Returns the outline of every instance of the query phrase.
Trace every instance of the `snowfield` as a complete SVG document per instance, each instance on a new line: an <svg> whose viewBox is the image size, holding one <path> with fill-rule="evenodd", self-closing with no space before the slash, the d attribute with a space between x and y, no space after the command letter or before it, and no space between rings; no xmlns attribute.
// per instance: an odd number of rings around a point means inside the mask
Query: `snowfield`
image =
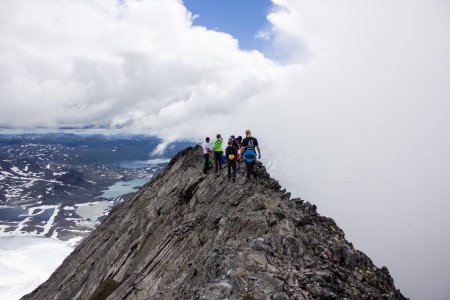
<svg viewBox="0 0 450 300"><path fill-rule="evenodd" d="M2 300L15 300L19 299L24 295L32 291L48 278L52 273L72 251L73 247L67 242L46 238L29 236L25 237L12 236L6 237L4 236L0 238L0 294Z"/></svg>

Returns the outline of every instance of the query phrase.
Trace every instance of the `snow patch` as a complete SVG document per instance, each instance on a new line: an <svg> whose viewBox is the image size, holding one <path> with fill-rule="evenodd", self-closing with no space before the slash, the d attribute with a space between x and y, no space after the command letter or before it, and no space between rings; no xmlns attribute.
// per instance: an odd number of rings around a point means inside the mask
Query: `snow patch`
<svg viewBox="0 0 450 300"><path fill-rule="evenodd" d="M11 168L11 172L12 171L17 174L25 177L28 176L28 173L26 173L20 170L18 167L14 166Z"/></svg>
<svg viewBox="0 0 450 300"><path fill-rule="evenodd" d="M32 291L48 278L51 274L73 250L71 244L60 241L47 238L37 237L22 237L11 236L7 237L0 237L0 291L1 299L8 300L19 299L24 295Z"/></svg>
<svg viewBox="0 0 450 300"><path fill-rule="evenodd" d="M52 206L48 205L35 206L37 207L28 208L28 213L25 219L19 223L17 227L14 231L7 232L6 233L4 229L1 231L2 235L11 235L20 236L24 235L31 236L42 236L50 232L51 229L54 224L54 221L59 211L59 207L55 205ZM28 232L22 230L33 217L42 213L48 209L54 209L53 213L50 217L48 221L47 220L43 226L34 225L44 229L41 233L36 232L38 231Z"/></svg>
<svg viewBox="0 0 450 300"><path fill-rule="evenodd" d="M83 237L79 236L72 238L65 242L69 245L74 248L76 246L83 240Z"/></svg>
<svg viewBox="0 0 450 300"><path fill-rule="evenodd" d="M61 176L66 174L69 172L53 172L53 176Z"/></svg>

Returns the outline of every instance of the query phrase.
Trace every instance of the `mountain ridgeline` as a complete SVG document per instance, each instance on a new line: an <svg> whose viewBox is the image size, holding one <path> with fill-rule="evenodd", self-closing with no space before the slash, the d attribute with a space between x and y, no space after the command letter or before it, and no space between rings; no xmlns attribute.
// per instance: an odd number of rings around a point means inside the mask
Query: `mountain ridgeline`
<svg viewBox="0 0 450 300"><path fill-rule="evenodd" d="M353 248L352 244L345 240L344 233L333 220L319 215L315 206L298 198L293 200L268 173L259 162L257 168L260 175L257 181L247 181L240 164L236 182L227 181L226 170L206 175L202 173L201 166L202 154L199 146L188 148L177 154L163 171L126 201L116 206L104 222L83 241L51 276L47 281L22 299L134 299L358 299L407 299L395 288L393 280L386 267L379 268L363 253Z"/></svg>

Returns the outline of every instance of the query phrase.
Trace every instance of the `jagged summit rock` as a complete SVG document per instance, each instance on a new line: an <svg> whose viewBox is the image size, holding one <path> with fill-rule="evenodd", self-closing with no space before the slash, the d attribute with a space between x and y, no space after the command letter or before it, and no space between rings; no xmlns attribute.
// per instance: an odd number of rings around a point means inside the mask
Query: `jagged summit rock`
<svg viewBox="0 0 450 300"><path fill-rule="evenodd" d="M172 159L167 168L126 201L118 205L95 231L81 243L45 283L23 299L250 299L406 299L395 287L387 268L377 268L365 254L353 248L332 219L320 216L313 205L298 199L289 199L290 194L280 189L278 182L271 178L262 165L257 165L261 175L258 181L247 181L240 172L235 183L227 180L226 170L206 175L202 174L201 165L202 155L199 147L191 147L182 151Z"/></svg>

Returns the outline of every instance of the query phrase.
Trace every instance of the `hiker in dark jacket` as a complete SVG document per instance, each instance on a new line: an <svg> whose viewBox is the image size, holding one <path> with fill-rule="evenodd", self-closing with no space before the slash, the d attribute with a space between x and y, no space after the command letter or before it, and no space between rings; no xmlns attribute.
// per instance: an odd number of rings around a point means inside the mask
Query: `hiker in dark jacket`
<svg viewBox="0 0 450 300"><path fill-rule="evenodd" d="M237 148L235 149L239 149L239 145L235 137L235 135L231 135L229 139L230 140L232 141L232 145L235 147Z"/></svg>
<svg viewBox="0 0 450 300"><path fill-rule="evenodd" d="M237 146L238 150L241 146L242 144L242 136L238 136L236 139L236 140L238 147Z"/></svg>
<svg viewBox="0 0 450 300"><path fill-rule="evenodd" d="M237 145L236 148L237 146L238 152L237 159L240 160L241 158L240 151L242 143L242 136L238 136L235 140Z"/></svg>
<svg viewBox="0 0 450 300"><path fill-rule="evenodd" d="M231 140L228 141L228 146L225 151L227 161L228 175L228 180L233 180L234 183L236 179L236 167L237 153L238 151Z"/></svg>
<svg viewBox="0 0 450 300"><path fill-rule="evenodd" d="M243 139L241 149L241 154L242 158L245 162L245 164L247 172L247 179L250 179L250 176L252 173L255 179L258 177L256 171L254 171L254 167L256 160L256 150L257 150L259 160L261 157L261 153L260 148L258 142L256 138L252 137L251 132L250 130L246 130L246 138Z"/></svg>

